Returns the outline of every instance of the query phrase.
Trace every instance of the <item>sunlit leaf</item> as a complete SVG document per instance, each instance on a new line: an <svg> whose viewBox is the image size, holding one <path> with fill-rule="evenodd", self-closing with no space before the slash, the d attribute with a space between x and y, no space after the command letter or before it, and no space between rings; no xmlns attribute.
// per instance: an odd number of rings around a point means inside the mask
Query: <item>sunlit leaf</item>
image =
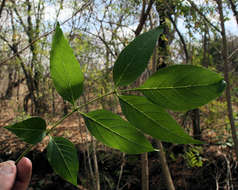
<svg viewBox="0 0 238 190"><path fill-rule="evenodd" d="M55 33L53 37L52 48L50 54L50 70L54 85L57 91L63 98L63 99L67 100L73 104L80 96L82 94L83 88L83 82L84 78L79 64L75 56L71 47L70 47L68 42L64 36L62 30L61 30L59 25L57 25Z"/></svg>
<svg viewBox="0 0 238 190"><path fill-rule="evenodd" d="M42 141L46 134L46 124L45 120L39 117L33 117L23 121L4 127L5 128L17 135L19 138L26 142L30 144L37 144L37 143Z"/></svg>
<svg viewBox="0 0 238 190"><path fill-rule="evenodd" d="M77 151L73 144L69 141L66 139L62 137L51 137L47 149L47 157L50 164L54 170L56 174L57 174L66 180L74 185L77 185L77 178L79 166L78 161Z"/></svg>
<svg viewBox="0 0 238 190"><path fill-rule="evenodd" d="M141 91L149 100L167 109L176 110L187 110L196 108L205 104L219 96L225 88L226 84L222 77L218 74L214 72L204 68L196 66L188 65L175 65L165 68L161 69L153 75L141 86L137 90Z"/></svg>
<svg viewBox="0 0 238 190"><path fill-rule="evenodd" d="M145 33L135 38L120 54L118 58L115 63L113 70L113 79L116 86L124 86L129 84L136 80L142 73L145 69L146 68L150 58L156 45L157 40L158 42L159 35L161 35L163 31L161 27L158 27Z"/></svg>
<svg viewBox="0 0 238 190"><path fill-rule="evenodd" d="M98 110L85 114L83 114L87 127L91 133L96 139L100 141L106 145L119 150L126 153L131 154L137 154L145 152L153 151L154 150L149 141L145 138L143 134L141 133L133 126L128 122L124 120L117 115L105 110Z"/></svg>

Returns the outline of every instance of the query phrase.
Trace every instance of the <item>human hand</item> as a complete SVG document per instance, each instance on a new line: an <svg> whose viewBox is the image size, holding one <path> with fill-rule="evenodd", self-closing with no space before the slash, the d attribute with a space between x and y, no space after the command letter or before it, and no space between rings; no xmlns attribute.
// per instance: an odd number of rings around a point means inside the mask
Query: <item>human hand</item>
<svg viewBox="0 0 238 190"><path fill-rule="evenodd" d="M30 160L28 158L24 157L23 157L16 166L14 161L8 161L0 163L0 190L26 190L30 182L32 171L32 164Z"/></svg>

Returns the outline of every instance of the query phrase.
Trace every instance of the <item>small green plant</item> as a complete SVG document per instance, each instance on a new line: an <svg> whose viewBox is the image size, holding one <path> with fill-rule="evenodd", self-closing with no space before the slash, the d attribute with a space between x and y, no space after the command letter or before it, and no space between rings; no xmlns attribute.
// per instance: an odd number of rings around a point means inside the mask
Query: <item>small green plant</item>
<svg viewBox="0 0 238 190"><path fill-rule="evenodd" d="M184 159L185 159L188 166L189 167L202 167L203 165L203 160L201 154L201 147L196 146L192 146L190 147L189 147L187 151L186 151L184 155Z"/></svg>
<svg viewBox="0 0 238 190"><path fill-rule="evenodd" d="M48 160L55 172L63 178L73 184L77 186L77 176L79 168L77 153L73 144L68 140L62 137L56 137L51 134L59 124L75 112L79 112L84 118L87 127L91 134L98 140L108 146L119 150L128 154L138 154L152 151L156 151L142 133L145 133L157 139L168 142L182 144L201 144L202 142L195 140L187 134L167 112L166 110L182 111L192 109L205 104L214 99L222 93L225 87L225 83L222 77L216 73L201 67L189 65L176 65L161 69L153 75L142 85L138 87L120 90L120 87L127 86L136 80L146 68L158 40L163 31L158 27L143 34L134 39L121 53L115 63L113 70L114 89L110 92L102 95L90 101L83 105L77 106L75 102L83 94L83 85L84 77L79 64L58 23L53 38L52 47L50 55L50 67L51 77L58 93L66 100L72 104L73 110L54 124L52 128L48 128L45 120L39 117L32 117L22 121L6 127L5 128L13 132L20 138L31 145L17 160L17 162L35 145L40 142L48 135L50 139L47 149L47 154ZM113 95L118 98L123 112L127 120L122 119L120 116L106 110L97 110L87 113L81 111L83 107L98 100L108 95ZM142 92L143 96L123 95L130 91Z"/></svg>

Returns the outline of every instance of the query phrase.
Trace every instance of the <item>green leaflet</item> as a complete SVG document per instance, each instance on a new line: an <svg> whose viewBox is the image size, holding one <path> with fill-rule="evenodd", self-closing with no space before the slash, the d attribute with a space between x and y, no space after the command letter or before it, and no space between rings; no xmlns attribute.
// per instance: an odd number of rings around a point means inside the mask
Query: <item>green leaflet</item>
<svg viewBox="0 0 238 190"><path fill-rule="evenodd" d="M131 124L145 133L149 134L149 135L162 141L180 144L201 144L201 142L192 138L187 134L184 131L168 113L158 106L149 101L145 97L132 95L130 96L126 96L122 95L124 96L119 96L120 103L123 113Z"/></svg>
<svg viewBox="0 0 238 190"><path fill-rule="evenodd" d="M106 145L119 150L126 153L131 154L137 154L145 152L154 151L154 150L149 141L145 138L143 134L138 131L135 127L115 114L106 110L98 110L86 114L82 113L84 117L87 127L93 136Z"/></svg>
<svg viewBox="0 0 238 190"><path fill-rule="evenodd" d="M45 120L39 117L33 117L20 122L19 122L9 126L3 127L5 128L17 135L19 138L26 142L30 144L37 144L37 143L42 141L46 134L46 124Z"/></svg>
<svg viewBox="0 0 238 190"><path fill-rule="evenodd" d="M73 51L68 42L65 38L61 29L60 28L59 24L57 24L56 30L54 35L53 37L52 48L50 54L50 70L52 79L55 87L57 91L63 98L63 99L67 100L73 104L74 104L75 100L79 98L83 91L83 81L84 79L83 74L81 70L80 65L77 60L73 53Z"/></svg>
<svg viewBox="0 0 238 190"><path fill-rule="evenodd" d="M143 85L136 89L142 92L148 99L154 103L159 105L167 109L176 110L182 111L196 108L205 104L219 96L225 88L225 82L221 76L216 73L204 68L196 66L188 65L175 65L165 68L161 69L156 73L149 78Z"/></svg>
<svg viewBox="0 0 238 190"><path fill-rule="evenodd" d="M120 54L118 58L115 63L113 70L113 79L116 86L124 86L129 84L136 80L142 73L145 69L146 68L150 58L156 45L156 43L159 37L162 33L163 32L162 28L158 27L154 29L140 35L133 40Z"/></svg>
<svg viewBox="0 0 238 190"><path fill-rule="evenodd" d="M50 164L54 170L56 174L60 175L63 178L69 182L76 186L77 184L77 178L79 166L78 162L78 158L76 149L72 143L66 139L62 137L51 137L47 149L47 157Z"/></svg>

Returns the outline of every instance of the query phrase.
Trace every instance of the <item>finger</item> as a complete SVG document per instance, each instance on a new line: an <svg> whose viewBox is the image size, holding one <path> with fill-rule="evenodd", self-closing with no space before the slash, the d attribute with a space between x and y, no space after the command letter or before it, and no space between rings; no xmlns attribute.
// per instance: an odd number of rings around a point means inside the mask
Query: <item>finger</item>
<svg viewBox="0 0 238 190"><path fill-rule="evenodd" d="M19 161L19 163L17 165L17 174L15 184L13 188L13 190L26 190L30 182L32 171L32 164L30 160L28 158L24 157Z"/></svg>
<svg viewBox="0 0 238 190"><path fill-rule="evenodd" d="M11 189L13 186L15 180L16 174L16 166L14 161L9 161L1 163L0 164L0 190L11 190Z"/></svg>

